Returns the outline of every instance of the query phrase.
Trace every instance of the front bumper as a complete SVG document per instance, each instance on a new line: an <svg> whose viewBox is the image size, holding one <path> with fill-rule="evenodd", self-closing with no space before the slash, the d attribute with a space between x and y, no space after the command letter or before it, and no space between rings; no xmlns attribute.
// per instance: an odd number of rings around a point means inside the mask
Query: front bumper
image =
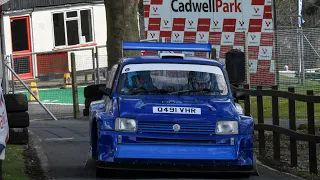
<svg viewBox="0 0 320 180"><path fill-rule="evenodd" d="M145 164L148 168L156 170L175 171L214 172L253 172L253 148L252 135L222 136L202 136L163 136L152 134L121 133L108 131L100 131L98 141L98 159L100 167L115 169L120 169L145 170ZM229 143L231 138L233 143Z"/></svg>
<svg viewBox="0 0 320 180"><path fill-rule="evenodd" d="M115 158L122 159L129 159L133 158L136 159L188 159L192 160L194 159L201 160L237 160L237 152L235 146L223 146L201 145L183 145L161 144L155 144L151 145L145 144L118 144L117 149L115 155L114 153Z"/></svg>
<svg viewBox="0 0 320 180"><path fill-rule="evenodd" d="M254 166L252 165L214 165L208 166L210 165L185 164L164 164L158 163L152 162L154 163L128 162L108 162L98 161L97 166L98 168L109 169L124 170L145 171L152 171L173 172L183 172L204 173L253 173L254 171Z"/></svg>

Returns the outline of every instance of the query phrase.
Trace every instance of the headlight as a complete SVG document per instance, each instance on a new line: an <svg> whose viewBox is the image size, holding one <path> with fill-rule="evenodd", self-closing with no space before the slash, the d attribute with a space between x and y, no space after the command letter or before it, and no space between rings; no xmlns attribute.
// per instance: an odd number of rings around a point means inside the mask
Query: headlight
<svg viewBox="0 0 320 180"><path fill-rule="evenodd" d="M243 109L240 104L236 103L235 102L236 107L236 111L237 111L239 115L243 115L244 113L243 114Z"/></svg>
<svg viewBox="0 0 320 180"><path fill-rule="evenodd" d="M130 132L136 132L137 130L137 123L135 119L118 118L117 117L115 124L115 131Z"/></svg>
<svg viewBox="0 0 320 180"><path fill-rule="evenodd" d="M238 134L238 122L236 121L218 121L216 127L216 134L219 135L225 135L234 134Z"/></svg>

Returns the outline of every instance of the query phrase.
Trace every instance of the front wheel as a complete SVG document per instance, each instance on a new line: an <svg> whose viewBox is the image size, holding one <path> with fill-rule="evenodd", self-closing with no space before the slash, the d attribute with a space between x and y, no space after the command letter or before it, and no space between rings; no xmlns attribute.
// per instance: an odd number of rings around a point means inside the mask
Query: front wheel
<svg viewBox="0 0 320 180"><path fill-rule="evenodd" d="M106 169L98 167L96 167L96 177L99 178L112 178L116 176L116 171L112 169Z"/></svg>
<svg viewBox="0 0 320 180"><path fill-rule="evenodd" d="M244 179L250 178L251 174L252 173L241 173L237 176L240 178L246 178Z"/></svg>
<svg viewBox="0 0 320 180"><path fill-rule="evenodd" d="M102 170L105 170L99 167L96 167L96 177L104 177L104 171Z"/></svg>

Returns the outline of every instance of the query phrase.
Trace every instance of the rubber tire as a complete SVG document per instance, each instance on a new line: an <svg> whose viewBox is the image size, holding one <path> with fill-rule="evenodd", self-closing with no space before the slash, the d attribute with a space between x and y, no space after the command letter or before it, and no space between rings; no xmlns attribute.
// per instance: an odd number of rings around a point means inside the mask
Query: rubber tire
<svg viewBox="0 0 320 180"><path fill-rule="evenodd" d="M243 179L247 179L251 177L251 173L240 173L238 177L239 178Z"/></svg>
<svg viewBox="0 0 320 180"><path fill-rule="evenodd" d="M28 143L29 141L28 128L24 128L20 129L21 128L13 129L15 128L10 128L9 131L9 137L8 144L21 145L29 144Z"/></svg>
<svg viewBox="0 0 320 180"><path fill-rule="evenodd" d="M94 160L98 161L98 142L97 131L95 131L92 136L94 136L91 138L95 139L95 154L93 158L94 158ZM104 177L104 175L105 175L103 170L105 170L96 166L96 177ZM95 124L92 125L94 126L93 129L96 129Z"/></svg>
<svg viewBox="0 0 320 180"><path fill-rule="evenodd" d="M96 166L96 177L104 177L111 178L115 176L116 174L116 170L110 169L106 169L100 168ZM98 160L98 141L97 143L98 139L97 134L94 134L94 136L96 140L96 145L95 143L96 149L95 156L94 158L97 162Z"/></svg>
<svg viewBox="0 0 320 180"><path fill-rule="evenodd" d="M87 108L83 109L83 116L89 116L89 110L90 109Z"/></svg>
<svg viewBox="0 0 320 180"><path fill-rule="evenodd" d="M96 169L96 177L100 178L101 177L105 177L105 174L104 169L98 167L94 168Z"/></svg>
<svg viewBox="0 0 320 180"><path fill-rule="evenodd" d="M102 98L103 97L99 98L101 97L96 97L92 98L86 98L85 101L85 107L89 107L91 103L91 102L101 100Z"/></svg>
<svg viewBox="0 0 320 180"><path fill-rule="evenodd" d="M91 85L84 88L84 97L87 98L99 98L101 99L103 95L100 91L99 89L100 87L104 87L107 85L105 84L99 84L95 85Z"/></svg>
<svg viewBox="0 0 320 180"><path fill-rule="evenodd" d="M12 113L12 112L7 114L8 120L9 128L25 128L29 127L30 123L29 114L28 112L16 112Z"/></svg>
<svg viewBox="0 0 320 180"><path fill-rule="evenodd" d="M28 100L26 95L22 94L5 94L4 97L7 113L14 112L23 112L28 111Z"/></svg>

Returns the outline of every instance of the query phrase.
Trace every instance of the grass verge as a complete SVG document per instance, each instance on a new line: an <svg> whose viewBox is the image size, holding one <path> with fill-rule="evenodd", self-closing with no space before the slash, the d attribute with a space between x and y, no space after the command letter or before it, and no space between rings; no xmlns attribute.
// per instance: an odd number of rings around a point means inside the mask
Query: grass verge
<svg viewBox="0 0 320 180"><path fill-rule="evenodd" d="M3 167L3 179L6 180L18 180L16 179L23 180L28 180L29 178L27 174L25 172L25 167L23 151L24 153L24 147L19 145L7 145L5 155L5 160L4 160L2 165Z"/></svg>
<svg viewBox="0 0 320 180"><path fill-rule="evenodd" d="M296 119L301 120L307 120L307 103L303 102L300 102L296 101L295 107L296 115ZM288 99L279 98L278 103L279 101L279 118L282 119L289 119L289 104ZM266 119L272 119L272 98L270 97L263 97L263 101L264 117ZM255 97L251 97L250 100L250 108L252 116L256 119L257 117L257 98ZM316 104L314 105L315 119L320 119L320 104ZM241 106L244 107L244 103L240 101Z"/></svg>
<svg viewBox="0 0 320 180"><path fill-rule="evenodd" d="M49 178L45 176L45 175L41 168L40 163L40 161L36 154L35 149L30 145L12 145L8 144L6 148L6 155L5 160L4 160L2 165L3 169L3 179L6 180L21 180L38 179L45 180Z"/></svg>

